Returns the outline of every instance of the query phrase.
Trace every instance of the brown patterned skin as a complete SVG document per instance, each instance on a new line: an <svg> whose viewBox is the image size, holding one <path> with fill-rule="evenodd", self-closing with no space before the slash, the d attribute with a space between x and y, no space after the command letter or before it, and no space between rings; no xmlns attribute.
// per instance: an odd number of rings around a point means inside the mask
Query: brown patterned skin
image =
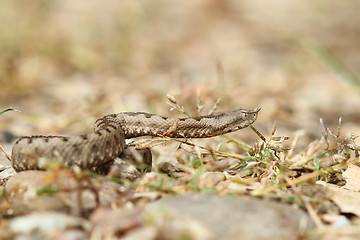
<svg viewBox="0 0 360 240"><path fill-rule="evenodd" d="M41 169L40 163L45 161L61 162L68 166L78 165L81 169L87 169L97 172L102 172L110 166L116 157L121 154L126 146L125 139L147 135L154 136L164 135L174 138L204 138L211 137L235 131L250 126L256 119L260 109L246 110L239 108L230 111L203 116L186 118L167 118L152 114L141 112L128 112L108 115L96 120L94 132L82 135L66 137L62 136L27 136L18 139L14 145L12 151L12 163L15 170L20 171L34 169Z"/></svg>

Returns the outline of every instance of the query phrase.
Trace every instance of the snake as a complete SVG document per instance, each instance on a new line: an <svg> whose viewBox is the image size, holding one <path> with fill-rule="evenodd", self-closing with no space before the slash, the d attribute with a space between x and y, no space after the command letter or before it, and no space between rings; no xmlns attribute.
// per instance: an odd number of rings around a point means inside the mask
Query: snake
<svg viewBox="0 0 360 240"><path fill-rule="evenodd" d="M247 127L253 124L257 118L260 108L256 108L252 110L246 110L239 107L229 111L212 113L212 114L195 117L179 118L171 118L143 112L125 112L107 115L96 120L93 132L75 136L49 136L43 135L25 136L17 139L13 146L11 156L12 166L16 172L35 169L46 170L40 163L41 159L52 162L60 162L66 166L77 166L84 169L96 172L104 172L125 149L126 145L125 139L133 138L143 136L166 136L172 138L208 138L236 131Z"/></svg>

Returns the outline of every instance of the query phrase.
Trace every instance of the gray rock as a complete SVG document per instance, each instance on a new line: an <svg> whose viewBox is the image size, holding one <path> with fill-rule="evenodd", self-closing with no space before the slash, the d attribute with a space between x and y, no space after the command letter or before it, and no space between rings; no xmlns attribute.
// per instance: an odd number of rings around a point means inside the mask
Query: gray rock
<svg viewBox="0 0 360 240"><path fill-rule="evenodd" d="M300 210L285 204L249 197L227 196L208 194L186 194L162 199L156 202L149 204L145 209L145 213L156 222L160 227L165 225L169 228L173 235L171 239L177 239L173 234L183 234L188 231L187 235L192 239L287 239L300 239L304 232L313 228L314 224L307 214ZM198 226L202 234L196 235L193 228L194 224ZM182 226L182 232L177 231L176 223L190 226Z"/></svg>

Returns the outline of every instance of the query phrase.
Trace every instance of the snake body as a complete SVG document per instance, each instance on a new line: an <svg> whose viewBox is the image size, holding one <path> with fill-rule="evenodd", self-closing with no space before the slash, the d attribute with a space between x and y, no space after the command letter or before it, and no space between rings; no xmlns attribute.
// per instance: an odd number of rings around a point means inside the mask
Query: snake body
<svg viewBox="0 0 360 240"><path fill-rule="evenodd" d="M15 143L12 150L12 164L15 170L18 171L43 168L39 165L39 159L44 159L47 161L59 161L68 166L76 165L83 169L87 169L97 172L101 172L104 166L110 166L114 159L123 152L126 146L125 139L148 135L153 136L165 135L174 138L204 138L211 137L235 131L249 126L256 120L259 109L248 110L237 108L233 110L204 116L184 118L169 118L142 112L127 112L107 115L99 119L95 123L94 132L77 136L72 136L68 137L62 136L27 136L19 138Z"/></svg>

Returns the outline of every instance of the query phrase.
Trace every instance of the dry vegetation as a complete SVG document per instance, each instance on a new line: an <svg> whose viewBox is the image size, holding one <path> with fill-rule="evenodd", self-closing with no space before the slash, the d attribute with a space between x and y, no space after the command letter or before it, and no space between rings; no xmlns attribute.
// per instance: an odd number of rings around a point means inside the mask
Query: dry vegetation
<svg viewBox="0 0 360 240"><path fill-rule="evenodd" d="M153 199L144 193L155 193L160 195L179 194L190 191L214 192L222 194L251 195L297 205L308 213L325 239L340 236L353 237L360 233L360 208L359 183L356 176L360 174L359 152L360 108L360 79L359 50L360 24L358 20L359 1L280 1L265 3L261 1L204 0L171 2L163 0L139 1L74 1L38 0L29 5L17 0L3 0L0 15L2 20L0 24L0 111L11 107L20 111L0 112L0 132L12 132L16 136L36 134L76 134L88 132L96 118L109 113L125 111L144 111L169 116L199 115L214 111L228 110L238 106L250 109L257 107L262 108L254 127L211 139L185 141L161 139L156 142L140 142L152 146L155 165L164 161L178 164L181 171L170 177L164 174L148 175L135 183L123 183L130 189L143 193L147 201ZM103 177L54 168L53 174L70 176L80 182ZM334 223L344 216L351 224L335 229ZM43 188L38 194L54 193L65 189ZM7 220L13 216L2 212L0 217ZM12 145L1 143L9 153ZM96 186L86 186L96 193ZM5 166L6 157L0 157ZM169 98L172 106L166 105ZM175 105L175 111L168 110Z"/></svg>

